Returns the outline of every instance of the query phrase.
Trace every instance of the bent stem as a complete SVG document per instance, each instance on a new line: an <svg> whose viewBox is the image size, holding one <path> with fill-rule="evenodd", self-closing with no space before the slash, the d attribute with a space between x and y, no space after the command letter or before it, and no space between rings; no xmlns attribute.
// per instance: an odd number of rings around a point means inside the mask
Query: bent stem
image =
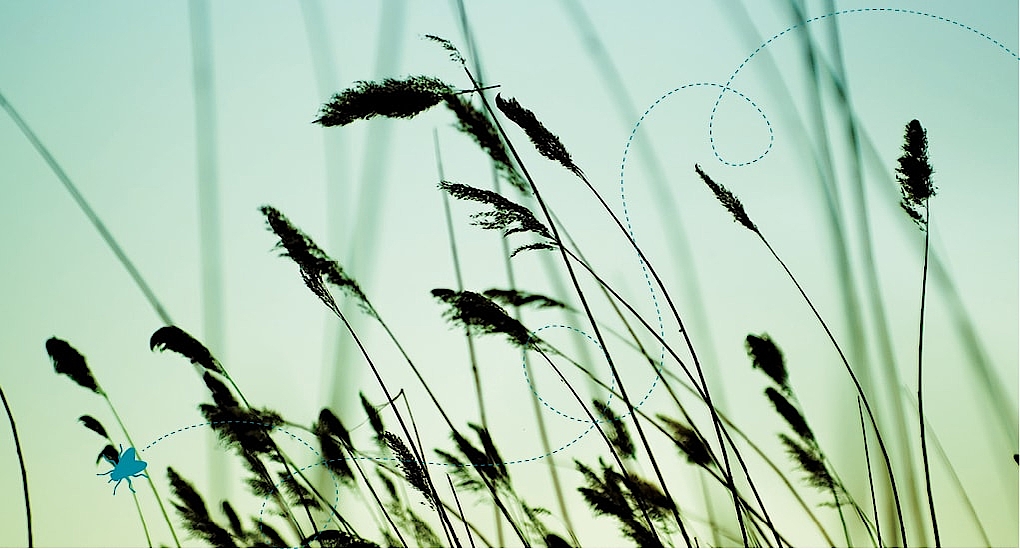
<svg viewBox="0 0 1020 549"><path fill-rule="evenodd" d="M928 222L930 213L927 201L925 201L925 231L924 266L923 265L918 348L918 388L917 395L920 438L927 496L936 547L941 547L941 543L936 516L931 484L925 429L923 401L922 366L925 300L930 235Z"/></svg>
<svg viewBox="0 0 1020 549"><path fill-rule="evenodd" d="M869 402L866 397L863 388L848 361L842 349L836 340L830 328L791 271L758 229L753 230L772 255L782 267L807 303L821 325L837 352L851 378L860 397L871 424L875 431L878 444L888 471L890 482L899 524L901 538L906 546L906 534L902 509L890 457Z"/></svg>
<svg viewBox="0 0 1020 549"><path fill-rule="evenodd" d="M13 415L5 395L0 386L0 399L2 401L10 423L21 472L22 482L26 513L28 548L34 547L30 504L26 469L22 451Z"/></svg>
<svg viewBox="0 0 1020 549"><path fill-rule="evenodd" d="M536 185L516 149L507 137L505 130L499 122L490 103L480 94L484 106L492 119L529 184L538 204L542 209L552 236L576 292L614 378L629 412L633 417L635 427L664 494L668 498L672 499L658 463L651 449L643 428L637 418L633 403L627 394L624 385L589 305L572 266L567 256L567 250L560 237L547 205L541 197ZM674 506L672 513L687 544L691 546L691 540L678 512ZM473 86L480 87L466 65L464 69ZM643 498L637 498L641 503L643 512L647 513ZM649 521L653 535L656 531Z"/></svg>
<svg viewBox="0 0 1020 549"><path fill-rule="evenodd" d="M152 490L163 517L169 528L174 541L178 548L182 547L157 489L150 475L146 475L147 482ZM131 438L121 418L106 393L101 391L100 393L109 407L126 438L131 447L137 447ZM146 526L146 535L148 538L148 530ZM144 517L142 520L144 528Z"/></svg>

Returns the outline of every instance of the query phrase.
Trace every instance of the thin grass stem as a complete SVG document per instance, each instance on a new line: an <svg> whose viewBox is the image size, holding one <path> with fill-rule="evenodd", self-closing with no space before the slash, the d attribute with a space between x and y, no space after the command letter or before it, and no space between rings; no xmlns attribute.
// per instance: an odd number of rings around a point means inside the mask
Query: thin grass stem
<svg viewBox="0 0 1020 549"><path fill-rule="evenodd" d="M34 547L33 542L33 534L30 502L27 476L27 472L14 418L10 407L2 388L0 386L0 400L2 400L11 427L15 448L19 463L25 504L26 520L27 547Z"/></svg>
<svg viewBox="0 0 1020 549"><path fill-rule="evenodd" d="M926 287L928 267L928 253L930 240L929 219L930 213L928 204L926 199L924 206L925 212L925 242L919 327L918 350L918 385L917 398L921 448L927 496L935 543L936 547L941 547L941 542L936 515L931 483L930 469L927 448L926 432L923 409L923 381L922 377L923 367L923 342Z"/></svg>
<svg viewBox="0 0 1020 549"><path fill-rule="evenodd" d="M543 450L548 457L546 463L559 511L570 535L577 544L574 526L568 510L561 481L554 463L552 448L538 396L534 392L531 396L531 403ZM464 0L456 0L458 21L461 28L479 85L473 86L483 95L481 91L496 86L484 86L485 82L481 58L469 23ZM500 239L504 266L510 290L516 290L515 275L506 239ZM490 163L494 192L501 193L501 183L495 163ZM520 309L515 304L512 308L514 320L521 321ZM525 371L532 380L530 361L525 357ZM486 111L487 115L493 123L497 123L492 114ZM502 544L502 531L499 536Z"/></svg>
<svg viewBox="0 0 1020 549"><path fill-rule="evenodd" d="M863 414L862 401L858 395L858 403L860 422L864 446L864 452L869 483L872 504L875 515L875 527L879 547L884 547L881 532L881 528L875 491L875 485L870 462L870 456L868 448L868 435Z"/></svg>
<svg viewBox="0 0 1020 549"><path fill-rule="evenodd" d="M634 415L634 406L627 393L624 385L592 312L578 281L567 255L567 251L552 220L551 214L536 185L516 149L507 137L505 130L499 122L491 105L482 94L481 98L486 110L490 115L527 181L546 219L569 276L605 358L630 413ZM658 463L648 443L642 427L636 416L633 416L634 425L664 494L672 500ZM691 541L675 506L672 512L686 543L690 545ZM465 65L464 70L474 86L479 87L475 79ZM655 532L653 524L650 531ZM639 503L644 498L638 498Z"/></svg>
<svg viewBox="0 0 1020 549"><path fill-rule="evenodd" d="M0 92L0 104L44 160L100 235L102 239L114 254L137 286L141 290L147 301L156 313L165 324L173 324L165 308L133 263L96 213L91 207L47 148L40 140L5 97Z"/></svg>
<svg viewBox="0 0 1020 549"><path fill-rule="evenodd" d="M965 487L950 460L936 433L925 419L934 448L954 483L976 526L982 537L983 546L992 547L993 545L982 523L971 498L969 496ZM909 401L909 394L904 394L905 398Z"/></svg>
<svg viewBox="0 0 1020 549"><path fill-rule="evenodd" d="M157 489L150 476L146 475L147 482L152 490L163 517L169 528L172 536L177 547L181 547L180 542ZM101 391L100 393L106 402L131 447L137 447L131 438L121 418L106 393ZM147 528L145 528L147 537L148 535Z"/></svg>
<svg viewBox="0 0 1020 549"><path fill-rule="evenodd" d="M825 332L837 351L856 388L876 434L876 439L878 443L889 474L891 487L899 524L901 538L906 546L906 534L903 514L890 457L870 405L866 397L862 386L830 329L805 291L789 269L765 238L760 231L754 231L759 238L788 275L822 326Z"/></svg>

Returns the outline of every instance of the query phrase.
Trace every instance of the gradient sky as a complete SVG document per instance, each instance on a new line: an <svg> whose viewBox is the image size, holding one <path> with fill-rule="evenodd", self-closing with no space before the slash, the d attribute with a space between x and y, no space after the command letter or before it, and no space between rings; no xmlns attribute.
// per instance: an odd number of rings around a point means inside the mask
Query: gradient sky
<svg viewBox="0 0 1020 549"><path fill-rule="evenodd" d="M890 336L904 391L916 392L916 346L923 236L900 210L893 173L906 122L915 117L927 128L938 193L932 203L932 245L946 269L1015 417L1018 388L1018 104L1018 5L1007 1L802 2L806 18L859 7L919 10L945 19L899 11L846 13L782 35L748 60L762 43L797 23L788 2L523 1L466 3L486 81L532 110L561 140L617 214L622 216L621 163L633 131L623 182L633 234L687 308L704 303L704 325L691 326L727 412L778 458L782 454L773 434L782 429L761 394L765 379L750 368L742 343L748 333L769 332L784 350L799 399L842 476L862 499L866 493L851 382L810 311L760 242L731 219L693 172L695 162L735 193L848 346L849 332L820 175L830 170L847 228L857 293L871 296L862 276L863 249L844 120L848 108L860 122L868 220ZM375 120L327 130L311 123L325 99L356 81L424 73L469 88L461 69L421 35L437 34L464 46L454 2L259 2L223 1L209 4L222 274L223 341L209 343L251 401L307 425L340 387L334 407L351 427L365 421L355 399L360 388L377 404L382 395L359 357L342 354L343 369L334 369L340 325L303 286L295 265L277 256L257 207L275 205L350 270L462 424L478 421L463 337L445 323L429 289L455 286L433 152L433 129L440 138L446 179L487 188L492 181L485 156L452 128L452 116L438 108L411 121ZM12 118L1 114L0 131L0 383L13 409L28 467L37 546L140 546L146 543L124 486L114 499L93 461L103 442L75 422L82 413L96 416L112 432L116 423L102 400L54 373L43 344L52 335L68 341L84 354L140 447L202 419L196 408L207 393L183 358L149 352L148 339L163 323ZM167 307L177 326L205 338L197 188L195 100L188 2L60 1L0 3L0 91L46 145ZM1018 545L1015 437L1004 437L954 324L944 280L930 276L926 325L926 413L996 545ZM510 129L548 200L590 261L650 319L656 316L639 262L599 205L573 177L531 152L521 131ZM478 342L492 429L507 461L542 456L519 354L496 337ZM496 235L468 225L478 205L453 203L452 210L468 290L507 286ZM406 390L428 448L452 446L426 396L378 327L360 319L357 324L391 385ZM209 437L197 429L165 439L144 454L166 500L165 467L171 464L208 496L226 489L209 481ZM0 430L0 547L25 545L20 476L7 423ZM838 44L848 79L849 108L826 83L816 105L802 47L809 34L829 67ZM941 461L935 468L947 546L979 543ZM631 111L622 112L576 21L577 6L589 17L630 98ZM542 459L511 468L527 501L556 511ZM587 546L622 544L610 519L594 520L576 497L571 512ZM537 252L513 258L519 288L559 297L546 272ZM576 483L571 458L593 463L603 451L592 432L555 457L564 477ZM534 380L549 407L577 418L581 413L547 370ZM676 209L665 220L641 149L654 150ZM547 409L554 446L568 445L584 428ZM790 538L800 545L822 543L797 509L789 510ZM138 492L156 543L172 543L146 488ZM528 311L529 328L561 324L588 331L584 320ZM703 501L689 466L673 468L682 497ZM247 515L258 514L259 503L237 481L224 484ZM868 316L862 363L879 364L874 318ZM633 367L623 377L637 395L654 383L648 369ZM708 122L719 92L739 68L729 85L754 103L729 94L719 102L709 140ZM652 390L648 407L675 415L661 390ZM569 329L551 328L541 334L570 348ZM828 144L832 165L815 161ZM674 247L682 233L690 252Z"/></svg>

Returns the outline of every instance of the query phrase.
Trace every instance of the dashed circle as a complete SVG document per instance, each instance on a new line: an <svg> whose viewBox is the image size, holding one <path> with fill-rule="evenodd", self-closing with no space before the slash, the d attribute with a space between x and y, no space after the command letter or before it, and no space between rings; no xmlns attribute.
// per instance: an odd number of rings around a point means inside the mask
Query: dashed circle
<svg viewBox="0 0 1020 549"><path fill-rule="evenodd" d="M525 350L522 354L522 370L526 381L532 392L542 405L560 416L573 421L590 424L592 420L588 418L578 418L561 411L550 404L538 393L528 373ZM529 333L528 345L536 338L538 333L547 329L558 328L564 328L572 330L582 335L602 350L602 346L587 333L571 326L555 324L551 324ZM636 411L651 395L659 378L660 372L656 368L656 377L642 399L633 407ZM616 421L630 416L630 410L618 416L595 420L595 423L604 423ZM610 392L605 404L608 409L615 395L616 379L614 375L609 390Z"/></svg>
<svg viewBox="0 0 1020 549"><path fill-rule="evenodd" d="M974 33L990 42L1016 59L1020 59L1017 54L1002 43L986 34L966 24L934 14L915 10L899 8L855 8L832 12L811 18L791 26L769 38L755 49L748 57L744 59L730 76L724 85L712 84L723 88L713 106L710 115L708 128L709 132L709 141L714 155L719 161L728 166L739 167L755 163L764 158L772 148L772 130L769 126L770 138L768 147L756 158L750 161L736 163L725 160L718 152L714 138L714 121L719 104L727 91L735 91L729 86L747 63L775 40L800 27L832 17L861 13L898 13L925 17L956 26Z"/></svg>

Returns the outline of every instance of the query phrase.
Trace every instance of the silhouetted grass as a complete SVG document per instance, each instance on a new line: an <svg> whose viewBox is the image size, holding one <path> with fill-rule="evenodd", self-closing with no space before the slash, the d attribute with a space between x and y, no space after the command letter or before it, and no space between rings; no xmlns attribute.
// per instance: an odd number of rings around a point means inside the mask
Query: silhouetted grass
<svg viewBox="0 0 1020 549"><path fill-rule="evenodd" d="M515 288L472 291L462 282L448 205L446 211L458 289L434 288L430 294L445 308L437 315L465 333L471 350L473 337L504 337L512 350L537 355L559 378L605 443L605 454L572 460L581 481L576 494L595 514L613 518L623 536L639 546L675 546L677 535L689 546L702 544L706 531L696 527L694 504L673 496L669 485L678 482L664 464L691 465L731 497L734 511L728 518L709 510L708 534L752 545L792 545L785 525L774 521L752 476L764 474L748 460L766 465L783 481L830 545L832 538L778 465L714 403L694 343L663 279L555 134L516 100L495 96L495 107L522 130L540 155L562 166L599 200L658 285L679 328L678 334L661 334L599 273L603 267L590 263L541 194L542 185L535 180L464 58L450 41L429 35L463 67L471 86L466 92L428 75L357 82L325 103L315 124L338 128L377 117L409 119L442 104L456 116L458 129L470 135L504 180L534 200L535 208L490 190L440 179L441 196L482 203L491 209L472 216L474 226L502 232L504 261L526 250L558 256L572 288L572 295L549 297ZM277 546L368 547L380 545L461 546L460 528L470 542L491 543L463 510L460 495L479 496L496 511L498 533L508 524L522 545L543 544L551 548L593 542L570 525L562 537L544 523L550 511L530 504L515 483L486 419L479 370L472 352L472 369L482 424L451 417L414 361L356 279L275 207L259 208L281 254L296 265L303 283L343 324L387 400L378 407L360 392L360 404L374 437L373 449L359 449L346 426L328 407L307 427L268 408L254 408L207 347L182 329L169 323L151 335L150 349L178 353L199 369L212 401L197 407L222 442L248 469L247 488L256 496L273 499L275 512L244 521L228 500L216 506L223 517L214 517L198 490L172 467L166 468L174 506L188 533L214 546ZM737 197L696 165L695 172L739 225L755 233L794 283L837 351L856 389L874 520L858 504L829 459L796 396L781 350L769 336L749 334L743 342L752 365L769 379L764 395L786 427L777 440L808 486L823 492L838 515L847 545L854 545L844 508L852 509L875 545L884 546L867 444L870 433L877 440L891 484L900 537L905 544L907 520L900 506L891 457L865 392L829 325ZM433 449L447 469L448 492L433 481L436 462L429 462L406 393L393 390L376 365L376 359L333 292L344 294L371 322L377 322L416 377L449 430L454 449ZM921 377L928 252L928 198L933 196L924 130L916 120L909 123L899 172L904 209L926 234L918 354L918 416L930 513L936 546L940 544L927 455ZM536 335L516 312L523 306L584 313L613 379L611 386L594 375L592 361L578 360ZM368 534L332 505L277 444L272 435L284 426L313 434L321 452L320 464L335 477L344 496L356 498L374 520L377 534ZM635 361L650 365L680 415L641 411L619 372ZM45 343L55 371L105 399L129 442L125 427L81 354L65 341L53 337ZM619 416L605 399L583 397L552 358L567 362L627 410ZM97 457L116 464L118 455L104 425L92 415L81 415L81 424L107 441ZM641 337L653 337L682 370L686 380L646 352ZM595 295L582 281L594 283L628 334L616 330L615 318L596 314ZM688 412L687 406L703 406L711 419L712 434ZM506 237L528 234L535 240L509 251ZM26 503L28 509L27 475L15 433ZM609 334L628 344L627 352L608 345ZM409 501L407 487L424 498L424 507ZM679 383L692 397L681 399L671 384ZM668 453L653 449L652 440L668 444ZM688 368L680 347L689 352L694 369ZM277 530L276 519L282 518L291 532ZM400 429L386 430L391 416ZM171 520L163 514L179 547ZM31 545L31 514L26 510ZM321 526L324 515L333 524Z"/></svg>
<svg viewBox="0 0 1020 549"><path fill-rule="evenodd" d="M4 404L5 411L10 423L21 475L23 494L25 503L26 523L27 547L34 547L33 542L33 533L27 474L24 458L13 414L2 387L0 387L0 400Z"/></svg>

